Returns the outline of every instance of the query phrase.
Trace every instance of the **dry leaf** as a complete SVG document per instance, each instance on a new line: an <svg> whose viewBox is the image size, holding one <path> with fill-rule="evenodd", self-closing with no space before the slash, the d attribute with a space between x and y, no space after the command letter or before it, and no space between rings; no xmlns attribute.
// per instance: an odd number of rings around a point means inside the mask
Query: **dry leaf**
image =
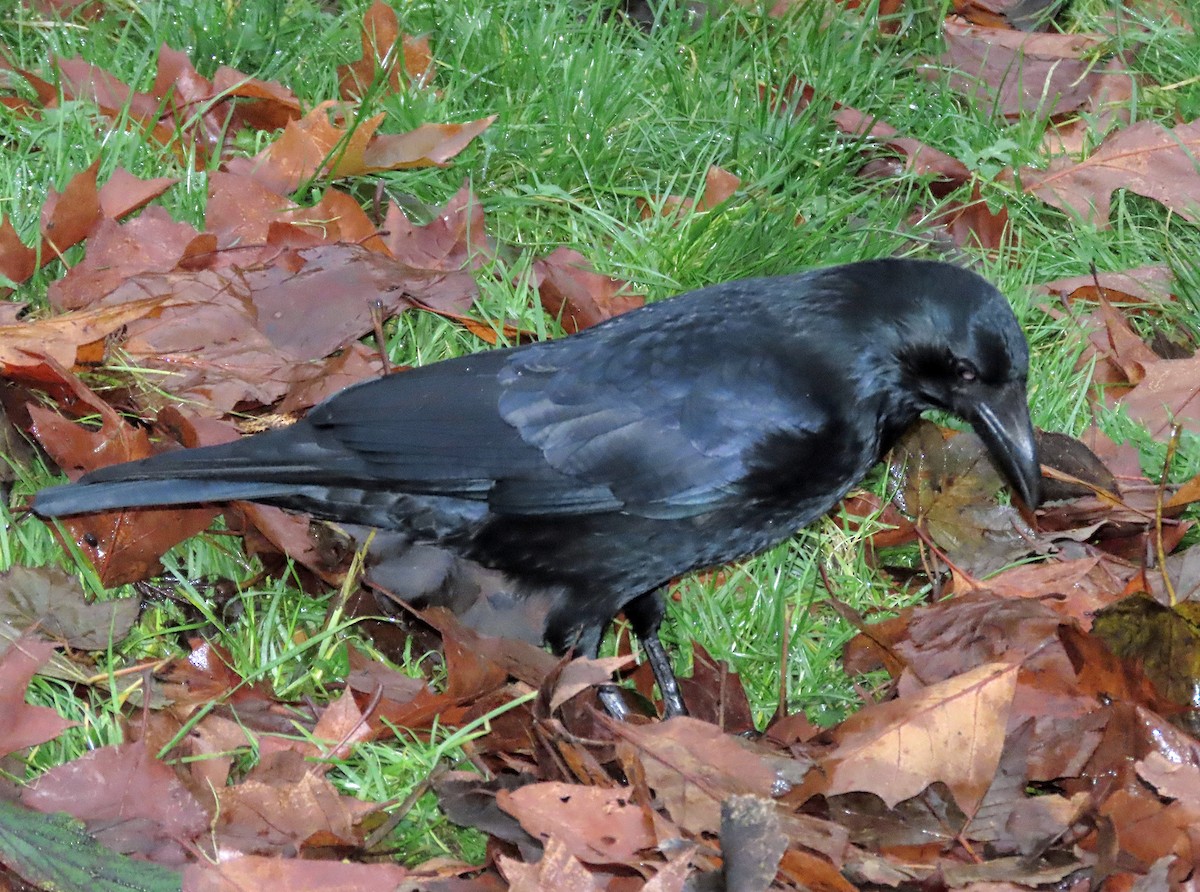
<svg viewBox="0 0 1200 892"><path fill-rule="evenodd" d="M1100 228L1108 225L1113 190L1123 188L1159 202L1188 221L1200 221L1200 179L1196 159L1200 152L1200 122L1192 122L1169 129L1154 121L1142 121L1109 137L1087 158L1080 162L1064 157L1055 158L1045 171L1022 169L1021 178L1025 191L1035 194L1044 201Z"/></svg>
<svg viewBox="0 0 1200 892"><path fill-rule="evenodd" d="M920 695L884 704L850 718L839 727L837 753L824 765L829 777L827 795L860 791L875 793L890 807L917 795L934 781L943 781L954 794L956 802L968 815L975 811L992 782L999 761L1017 680L1018 665L1006 663L988 663L925 689Z"/></svg>

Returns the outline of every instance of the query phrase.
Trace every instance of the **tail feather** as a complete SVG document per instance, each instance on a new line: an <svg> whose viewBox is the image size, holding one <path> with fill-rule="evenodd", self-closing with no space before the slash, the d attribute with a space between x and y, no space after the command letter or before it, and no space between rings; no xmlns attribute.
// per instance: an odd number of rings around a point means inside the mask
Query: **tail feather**
<svg viewBox="0 0 1200 892"><path fill-rule="evenodd" d="M270 433L221 445L167 452L141 460L101 468L84 475L77 483L43 489L34 497L33 511L44 518L127 507L191 504L217 501L265 499L293 494L321 473L315 445L298 437L279 438Z"/></svg>
<svg viewBox="0 0 1200 892"><path fill-rule="evenodd" d="M32 508L37 515L48 518L122 508L175 505L236 500L258 500L292 494L298 487L294 484L217 480L175 479L153 480L126 480L110 482L81 482L46 488L36 494Z"/></svg>

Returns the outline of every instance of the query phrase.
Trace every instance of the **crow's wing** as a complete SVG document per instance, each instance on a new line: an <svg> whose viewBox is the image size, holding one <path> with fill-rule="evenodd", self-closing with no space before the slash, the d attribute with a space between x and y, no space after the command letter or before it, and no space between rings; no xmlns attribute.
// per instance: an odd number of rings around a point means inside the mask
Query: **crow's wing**
<svg viewBox="0 0 1200 892"><path fill-rule="evenodd" d="M497 412L501 389L498 376L514 350L497 350L439 362L354 386L315 407L305 420L322 455L324 472L342 482L444 496L483 499L499 479L512 475L526 477L548 469L539 449L528 443Z"/></svg>
<svg viewBox="0 0 1200 892"><path fill-rule="evenodd" d="M486 500L494 512L517 514L569 514L621 511L663 518L696 515L736 497L755 446L776 431L798 436L825 430L830 413L837 411L836 374L806 349L807 366L797 369L786 351L770 349L780 334L749 317L720 323L720 338L687 314L621 319L573 337L517 349L495 351L430 365L345 391L313 410L308 419L328 456L326 472L349 483L352 478L408 492Z"/></svg>
<svg viewBox="0 0 1200 892"><path fill-rule="evenodd" d="M772 333L750 322L724 324L716 341L709 332L699 336L682 320L683 331L672 331L670 325L620 332L620 338L576 338L558 343L565 349L531 350L512 355L501 372L500 414L529 442L539 447L548 466L592 492L601 486L625 512L660 518L694 516L741 497L740 484L751 469L758 447L780 431L794 439L820 435L839 408L839 378L818 357L820 351L799 351L810 357L805 367L797 368L786 351L773 348ZM490 500L494 510L522 513L546 513L574 509L613 510L606 501L580 506L578 495L513 483L496 487ZM773 343L797 343L792 336Z"/></svg>

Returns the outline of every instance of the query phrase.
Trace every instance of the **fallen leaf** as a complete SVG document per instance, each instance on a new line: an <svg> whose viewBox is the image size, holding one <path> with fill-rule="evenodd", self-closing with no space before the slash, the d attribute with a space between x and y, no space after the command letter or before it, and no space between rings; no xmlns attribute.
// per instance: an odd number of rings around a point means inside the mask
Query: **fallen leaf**
<svg viewBox="0 0 1200 892"><path fill-rule="evenodd" d="M79 723L63 719L54 709L25 703L26 689L39 668L54 654L55 645L23 637L9 642L0 655L0 756L6 756L17 751L53 740Z"/></svg>
<svg viewBox="0 0 1200 892"><path fill-rule="evenodd" d="M209 508L172 508L101 512L57 520L70 532L79 547L96 568L101 583L108 587L144 579L157 572L161 555L174 545L207 528L217 512ZM146 457L152 452L146 430L132 428L110 407L96 400L94 407L102 413L103 425L99 430L86 429L41 406L30 406L32 432L55 461L73 476L112 463Z"/></svg>
<svg viewBox="0 0 1200 892"><path fill-rule="evenodd" d="M1141 778L1155 787L1161 795L1186 802L1200 803L1200 767L1193 762L1181 761L1174 761L1162 753L1156 751L1148 754L1135 768Z"/></svg>
<svg viewBox="0 0 1200 892"><path fill-rule="evenodd" d="M1003 207L993 212L981 193L980 184L978 180L972 183L971 195L965 200L953 199L938 207L935 213L914 215L913 219L914 225L921 229L930 228L943 231L954 245L987 250L997 250L1012 244L1013 234L1007 209Z"/></svg>
<svg viewBox="0 0 1200 892"><path fill-rule="evenodd" d="M60 310L76 310L88 308L120 286L127 278L146 272L167 272L174 268L198 235L193 226L173 221L164 209L154 206L129 222L121 224L111 219L101 220L90 234L85 258L67 271L65 275L51 282L47 290L47 299L54 308Z"/></svg>
<svg viewBox="0 0 1200 892"><path fill-rule="evenodd" d="M465 182L425 226L415 225L395 202L389 205L384 223L386 246L397 261L415 269L454 273L479 266L495 253L487 237L486 222L482 205Z"/></svg>
<svg viewBox="0 0 1200 892"><path fill-rule="evenodd" d="M985 585L997 595L1009 598L1036 598L1062 614L1076 620L1085 629L1090 628L1094 613L1119 598L1128 570L1118 576L1100 554L1071 560L1060 560L1016 566L989 578Z"/></svg>
<svg viewBox="0 0 1200 892"><path fill-rule="evenodd" d="M276 702L268 685L246 681L233 667L231 655L218 644L199 638L194 638L190 640L191 650L186 656L172 659L156 669L155 677L173 703L184 706L214 701L226 701L237 704L271 704Z"/></svg>
<svg viewBox="0 0 1200 892"><path fill-rule="evenodd" d="M1181 706L1196 707L1194 700L1196 690L1200 687L1200 603L1188 600L1168 607L1142 595L1136 595L1108 606L1098 612L1092 624L1093 633L1108 645L1116 655L1141 667L1163 695Z"/></svg>
<svg viewBox="0 0 1200 892"><path fill-rule="evenodd" d="M1137 80L1129 58L1134 52L1116 55L1100 67L1093 69L1095 83L1087 99L1074 116L1051 123L1043 138L1043 146L1048 155L1062 154L1078 156L1105 136L1117 126L1128 126L1132 118Z"/></svg>
<svg viewBox="0 0 1200 892"><path fill-rule="evenodd" d="M183 871L183 889L187 892L228 892L247 889L284 890L291 892L354 892L402 888L410 879L410 872L400 865L384 863L364 863L272 857L260 855L242 855L234 857L224 857L218 861L201 860L187 865Z"/></svg>
<svg viewBox="0 0 1200 892"><path fill-rule="evenodd" d="M36 271L38 256L36 250L25 245L20 239L7 215L0 215L0 274L16 284L24 283Z"/></svg>
<svg viewBox="0 0 1200 892"><path fill-rule="evenodd" d="M722 805L722 819L720 833L721 849L724 860L723 873L729 889L749 890L771 888L789 843L787 836L783 833L778 809L773 799L751 796L731 796Z"/></svg>
<svg viewBox="0 0 1200 892"><path fill-rule="evenodd" d="M732 794L748 794L769 797L776 781L775 773L765 756L747 741L725 734L713 726L687 717L677 717L661 724L641 726L613 724L612 728L617 738L635 747L647 781L674 822L694 833L719 832L721 820L720 805Z"/></svg>
<svg viewBox="0 0 1200 892"><path fill-rule="evenodd" d="M142 209L151 201L165 193L169 188L178 182L178 178L172 177L153 178L144 180L133 175L123 168L117 167L113 172L109 179L98 191L98 199L103 217L112 220L118 220L137 210Z"/></svg>
<svg viewBox="0 0 1200 892"><path fill-rule="evenodd" d="M190 844L207 831L211 817L187 790L172 769L149 753L143 741L100 747L43 773L21 793L22 804L42 812L65 812L85 822L98 841L121 854L134 854L162 864L180 865L186 862Z"/></svg>
<svg viewBox="0 0 1200 892"><path fill-rule="evenodd" d="M1142 424L1155 438L1166 439L1175 423L1181 424L1184 430L1193 433L1200 432L1200 352L1187 359L1171 360L1156 359L1141 363L1142 376L1134 388L1124 395L1119 402L1133 419Z"/></svg>
<svg viewBox="0 0 1200 892"><path fill-rule="evenodd" d="M56 642L64 643L74 650L103 650L123 640L139 617L142 607L138 598L125 598L109 601L87 601L78 578L57 567L28 567L15 565L0 573L0 619L27 633Z"/></svg>
<svg viewBox="0 0 1200 892"><path fill-rule="evenodd" d="M150 297L139 300L133 300L118 306L107 306L30 321L0 325L0 369L7 375L14 375L19 369L40 366L48 359L61 368L69 369L82 361L97 363L103 359L105 351L103 339L114 331L136 320L152 315L163 306L163 297Z"/></svg>
<svg viewBox="0 0 1200 892"><path fill-rule="evenodd" d="M540 299L547 313L558 319L565 331L573 333L643 305L644 296L624 293L627 284L595 272L586 258L572 249L560 247L546 257L535 261L534 268Z"/></svg>
<svg viewBox="0 0 1200 892"><path fill-rule="evenodd" d="M230 163L227 171L214 171L209 176L209 195L205 213L207 233L217 238L217 247L231 251L191 258L186 268L195 271L206 268L230 267L231 274L243 267L264 265L279 254L281 247L278 237L284 224L290 224L290 232L302 231L312 244L337 242L360 243L367 249L381 250L382 242L374 226L358 204L346 194L332 188L326 190L321 199L311 206L303 206L263 184L263 175L255 173L236 173L244 167Z"/></svg>
<svg viewBox="0 0 1200 892"><path fill-rule="evenodd" d="M919 176L927 176L939 181L939 191L943 194L957 188L970 180L972 173L961 161L914 138L905 136L881 118L866 114L853 107L834 101L832 120L837 128L848 135L859 137L870 137L897 152L905 161L904 168ZM770 99L773 106L787 105L791 112L808 107L815 95L814 88L793 78Z"/></svg>
<svg viewBox="0 0 1200 892"><path fill-rule="evenodd" d="M1062 0L954 0L953 7L955 14L962 17L975 24L997 28L1004 27L1018 28L1025 31L1040 30L1039 26L1044 26L1062 6Z"/></svg>
<svg viewBox="0 0 1200 892"><path fill-rule="evenodd" d="M228 172L253 179L274 193L285 196L304 182L317 177L345 178L378 171L431 166L443 166L497 119L493 116L462 124L426 124L404 134L380 135L376 132L384 119L383 113L362 120L346 121L333 101L319 105L303 118L289 123L280 137L253 158L234 159L225 164Z"/></svg>
<svg viewBox="0 0 1200 892"><path fill-rule="evenodd" d="M557 676L549 706L552 713L567 701L585 691L600 685L611 684L613 674L629 662L627 657L620 656L597 659L577 658L570 661Z"/></svg>
<svg viewBox="0 0 1200 892"><path fill-rule="evenodd" d="M380 0L375 0L364 14L361 39L362 54L359 60L338 68L340 95L345 99L360 98L375 85L388 92L394 93L403 92L411 82L425 83L432 78L434 68L432 56L427 37L415 38L401 33L395 9Z"/></svg>
<svg viewBox="0 0 1200 892"><path fill-rule="evenodd" d="M156 76L150 92L135 91L112 74L81 59L55 58L64 98L89 102L114 121L141 127L150 138L174 151L183 164L203 163L210 156L218 153L244 127L274 130L300 115L298 99L282 85L253 78L222 65L212 82L200 75L185 54L162 44L158 51Z"/></svg>
<svg viewBox="0 0 1200 892"><path fill-rule="evenodd" d="M995 113L1007 117L1030 115L1049 118L1077 109L1087 101L1098 86L1099 76L1094 70L1095 64L1088 56L1109 39L1107 35L1075 33L1035 33L965 24L949 19L942 26L947 51L937 60L949 73L948 83L952 88L992 108Z"/></svg>
<svg viewBox="0 0 1200 892"><path fill-rule="evenodd" d="M428 123L406 133L377 135L365 148L362 159L362 168L354 171L341 166L336 170L340 176L353 176L365 173L433 166L446 167L451 159L462 152L472 141L495 122L497 116L493 115L463 124Z"/></svg>
<svg viewBox="0 0 1200 892"><path fill-rule="evenodd" d="M956 566L973 576L985 575L1028 553L1036 537L1015 508L998 504L995 495L1001 485L1001 478L981 441L972 433L957 434L946 438L933 422L920 422L901 438L894 449L890 474L901 485L896 498L902 510L911 515Z"/></svg>
<svg viewBox="0 0 1200 892"><path fill-rule="evenodd" d="M1102 295L1112 303L1120 303L1123 298L1115 298L1105 292L1114 291L1137 300L1159 303L1171 301L1175 275L1168 266L1155 264L1121 271L1099 271L1052 281L1041 284L1038 289L1052 295L1058 295L1069 301L1080 300L1097 301Z"/></svg>
<svg viewBox="0 0 1200 892"><path fill-rule="evenodd" d="M1108 225L1113 190L1123 188L1157 201L1190 222L1200 221L1200 178L1195 159L1200 152L1200 122L1192 122L1169 129L1154 121L1141 121L1110 136L1088 157L1080 162L1064 157L1055 158L1045 171L1023 169L1020 175L1025 191L1060 209L1100 228Z"/></svg>
<svg viewBox="0 0 1200 892"><path fill-rule="evenodd" d="M664 216L693 211L702 212L712 210L729 199L740 185L740 178L716 165L711 165L706 173L704 190L698 199L671 195L661 198L659 212ZM643 219L647 219L655 213L654 205L639 197L637 201Z"/></svg>
<svg viewBox="0 0 1200 892"><path fill-rule="evenodd" d="M683 697L691 716L711 723L727 733L736 735L753 733L755 729L751 708L740 678L725 661L715 659L698 642L692 644L692 676L678 679ZM643 691L648 696L650 691Z"/></svg>
<svg viewBox="0 0 1200 892"><path fill-rule="evenodd" d="M300 117L301 105L295 94L280 83L251 77L226 65L220 65L214 75L211 87L212 114L218 118L226 114L230 115L227 130L236 131L243 128L272 132L283 128L290 121ZM232 112L227 112L227 106L232 106Z"/></svg>
<svg viewBox="0 0 1200 892"><path fill-rule="evenodd" d="M214 831L221 850L239 851L245 854L278 854L297 851L305 841L316 834L327 834L344 844L352 844L358 839L355 827L362 818L378 806L338 793L328 779L310 768L299 753L285 750L259 762L240 783L216 791L219 803Z"/></svg>
<svg viewBox="0 0 1200 892"><path fill-rule="evenodd" d="M513 791L502 790L497 793L497 803L501 809L517 818L526 831L544 843L555 839L574 857L586 864L627 864L631 866L639 862L639 853L657 846L657 839L647 810L632 801L627 789L591 787L561 783L540 783L523 786Z"/></svg>
<svg viewBox="0 0 1200 892"><path fill-rule="evenodd" d="M824 768L829 776L827 795L859 791L875 793L890 807L917 795L934 781L942 781L951 789L959 806L969 815L975 811L995 776L1017 681L1018 664L989 663L930 686L917 696L885 703L857 714L841 724L836 733L839 746Z"/></svg>
<svg viewBox="0 0 1200 892"><path fill-rule="evenodd" d="M599 892L606 887L598 876L593 876L569 851L566 846L553 837L548 843L542 858L535 863L522 863L513 858L501 855L498 864L500 871L508 882L511 892L551 892L555 890L569 890L573 892Z"/></svg>
<svg viewBox="0 0 1200 892"><path fill-rule="evenodd" d="M61 258L64 251L87 237L91 229L103 218L97 190L97 174L100 162L98 157L89 168L73 176L61 194L51 188L42 210L41 228L44 256Z"/></svg>

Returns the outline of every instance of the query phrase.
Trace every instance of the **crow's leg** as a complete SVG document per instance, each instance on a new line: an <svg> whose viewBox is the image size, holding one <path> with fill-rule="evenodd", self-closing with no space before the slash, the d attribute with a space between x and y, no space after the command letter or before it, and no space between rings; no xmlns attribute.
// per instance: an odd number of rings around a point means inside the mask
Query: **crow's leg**
<svg viewBox="0 0 1200 892"><path fill-rule="evenodd" d="M597 696L602 706L608 714L619 721L628 721L630 710L624 699L618 686L610 683L600 686L597 692Z"/></svg>
<svg viewBox="0 0 1200 892"><path fill-rule="evenodd" d="M641 643L664 701L664 717L688 714L670 660L658 637L658 630L665 613L659 591L650 591L627 603L622 610L629 621L633 633ZM571 615L561 603L546 621L547 642L555 653L563 654L572 650L581 656L593 659L597 658L606 622L586 622L579 624L578 611ZM609 683L599 686L598 698L605 711L615 719L627 721L631 712L618 685Z"/></svg>
<svg viewBox="0 0 1200 892"><path fill-rule="evenodd" d="M664 718L686 715L687 711L671 662L658 636L658 631L665 613L660 590L645 593L624 606L623 611L630 622L633 632L641 642L664 702Z"/></svg>

